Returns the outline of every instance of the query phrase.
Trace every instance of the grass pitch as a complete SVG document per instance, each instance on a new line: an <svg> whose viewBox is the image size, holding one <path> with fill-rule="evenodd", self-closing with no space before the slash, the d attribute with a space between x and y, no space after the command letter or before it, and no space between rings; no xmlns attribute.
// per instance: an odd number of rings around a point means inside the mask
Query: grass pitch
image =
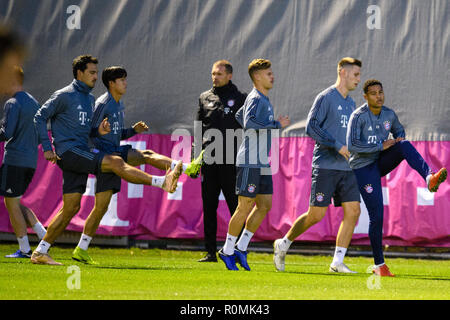
<svg viewBox="0 0 450 320"><path fill-rule="evenodd" d="M70 259L73 248L63 247L52 247L51 256L57 261L62 262L65 266L52 266L34 265L27 259L9 259L3 257L17 250L17 244L0 244L0 299L67 300L149 299L170 300L262 300L381 299L429 299L446 300L450 299L450 260L388 259L387 262L392 272L396 274L396 278L380 278L367 273L367 269L373 263L371 258L357 257L346 257L345 263L359 274L329 274L328 268L332 258L328 256L307 256L288 254L286 261L286 271L282 273L276 272L272 262L272 254L250 252L248 258L252 271L227 271L223 263L200 263L196 261L203 256L204 252L197 252L131 248L127 249L117 249L90 247L89 254L101 264L94 266L85 265Z"/></svg>

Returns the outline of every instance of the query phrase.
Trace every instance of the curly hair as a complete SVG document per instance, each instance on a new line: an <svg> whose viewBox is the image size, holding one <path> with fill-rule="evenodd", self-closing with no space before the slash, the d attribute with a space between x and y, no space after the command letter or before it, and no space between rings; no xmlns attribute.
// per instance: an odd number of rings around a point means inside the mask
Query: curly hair
<svg viewBox="0 0 450 320"><path fill-rule="evenodd" d="M98 64L98 59L94 57L91 55L80 55L74 59L72 63L73 75L76 80L77 76L77 72L79 69L82 73L83 72L87 69L87 64L90 63Z"/></svg>
<svg viewBox="0 0 450 320"><path fill-rule="evenodd" d="M370 79L366 81L365 82L363 87L363 91L366 95L368 92L368 88L371 86L378 85L382 88L383 88L382 83L378 80L374 79Z"/></svg>

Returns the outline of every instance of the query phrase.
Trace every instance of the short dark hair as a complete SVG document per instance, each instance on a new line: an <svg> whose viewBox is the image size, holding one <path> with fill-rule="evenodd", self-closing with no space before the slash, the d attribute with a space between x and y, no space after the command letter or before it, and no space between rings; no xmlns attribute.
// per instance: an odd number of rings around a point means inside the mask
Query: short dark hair
<svg viewBox="0 0 450 320"><path fill-rule="evenodd" d="M217 61L213 64L213 68L215 66L224 66L226 71L228 74L232 74L233 72L233 68L230 62L226 60L222 59Z"/></svg>
<svg viewBox="0 0 450 320"><path fill-rule="evenodd" d="M109 89L109 81L113 81L113 82L117 79L122 78L126 78L127 76L127 72L123 67L119 66L112 66L105 68L102 73L102 81L106 88Z"/></svg>
<svg viewBox="0 0 450 320"><path fill-rule="evenodd" d="M367 94L368 92L368 88L371 86L377 85L381 86L382 89L383 87L382 83L378 80L374 79L370 79L366 81L365 82L363 88L364 93Z"/></svg>
<svg viewBox="0 0 450 320"><path fill-rule="evenodd" d="M73 71L73 75L76 80L77 76L77 72L79 69L82 73L83 72L87 69L87 64L89 63L98 64L98 59L94 57L91 55L80 55L74 59L72 65Z"/></svg>
<svg viewBox="0 0 450 320"><path fill-rule="evenodd" d="M248 67L248 72L251 79L254 80L253 76L256 71L268 69L271 67L271 63L270 60L264 59L255 59L253 60L252 60Z"/></svg>
<svg viewBox="0 0 450 320"><path fill-rule="evenodd" d="M11 52L15 52L23 57L26 55L26 47L21 37L7 26L3 25L0 25L0 62L2 61L5 55Z"/></svg>
<svg viewBox="0 0 450 320"><path fill-rule="evenodd" d="M341 69L349 65L354 65L360 67L362 67L362 62L359 60L354 58L348 57L343 57L338 63L337 69L339 74Z"/></svg>

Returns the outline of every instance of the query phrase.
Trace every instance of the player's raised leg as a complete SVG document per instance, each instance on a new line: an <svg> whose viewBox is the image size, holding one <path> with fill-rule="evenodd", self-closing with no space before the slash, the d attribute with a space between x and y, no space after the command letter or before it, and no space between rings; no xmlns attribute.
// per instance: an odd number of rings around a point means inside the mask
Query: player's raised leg
<svg viewBox="0 0 450 320"><path fill-rule="evenodd" d="M173 170L176 166L180 160L174 160L164 155L159 154L152 150L145 150L129 149L126 162L132 166L136 166L144 164L150 165L161 170ZM182 172L186 172L189 176L194 175L198 175L202 163L202 159L200 156L200 160L195 159L190 163L182 163ZM196 163L199 162L199 165Z"/></svg>
<svg viewBox="0 0 450 320"><path fill-rule="evenodd" d="M105 155L102 160L101 167L102 172L112 172L127 181L136 184L150 185L159 187L168 192L173 193L176 189L178 179L182 173L182 162L179 161L175 168L163 177L153 176L132 166L127 164L120 156L110 155Z"/></svg>

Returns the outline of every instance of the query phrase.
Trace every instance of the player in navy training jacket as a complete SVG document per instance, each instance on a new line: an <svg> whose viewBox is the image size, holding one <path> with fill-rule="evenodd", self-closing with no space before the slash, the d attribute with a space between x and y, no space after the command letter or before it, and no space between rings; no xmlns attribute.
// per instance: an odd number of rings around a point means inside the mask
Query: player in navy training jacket
<svg viewBox="0 0 450 320"><path fill-rule="evenodd" d="M316 98L308 115L305 133L315 140L312 163L311 187L308 211L299 216L283 238L275 240L273 261L277 271L285 271L285 256L292 242L311 227L323 219L332 200L335 207L342 206L344 215L336 237L336 244L334 256L329 268L329 272L350 273L355 273L344 264L344 258L351 241L354 229L360 214L360 196L355 176L348 163L349 152L346 143L346 137L348 122L351 114L355 108L355 103L349 93L357 88L360 81L362 62L356 58L346 57L338 61L337 70L338 76L335 84L321 92Z"/></svg>
<svg viewBox="0 0 450 320"><path fill-rule="evenodd" d="M274 119L274 110L267 95L269 91L273 86L274 78L270 60L256 59L249 64L249 73L255 88L249 93L243 106L236 115L236 119L240 122L244 130L244 138L239 149L236 162L237 169L236 190L238 197L238 206L229 223L227 237L224 246L219 252L219 257L225 264L228 270L237 270L236 259L244 269L250 271L247 261L247 247L253 235L270 209L272 204L273 185L268 158L270 147L270 130L284 128L290 124L289 117L284 116ZM238 236L244 225L246 225L237 243Z"/></svg>
<svg viewBox="0 0 450 320"><path fill-rule="evenodd" d="M37 164L39 139L34 126L33 119L36 112L39 108L39 105L35 98L23 90L24 73L20 67L14 66L14 76L10 79L12 86L11 93L12 97L5 103L4 112L4 117L0 129L0 141L6 141L4 149L3 162L0 171L0 195L4 196L4 201L10 217L10 221L18 241L19 245L19 250L12 254L5 257L9 258L31 258L31 251L27 234L27 226L33 228L40 240L47 232L32 210L21 203L22 196L26 191L33 178Z"/></svg>
<svg viewBox="0 0 450 320"><path fill-rule="evenodd" d="M347 133L347 143L350 154L350 166L354 171L358 184L360 192L367 208L370 220L369 227L369 237L373 252L375 265L373 272L381 276L394 276L385 263L382 249L383 203L381 178L393 170L404 160L408 161L409 166L419 173L427 184L429 191L436 192L439 186L446 178L448 172L444 167L436 173L432 172L428 164L409 141L405 140L405 132L395 112L391 109L384 106L384 94L382 82L371 78L364 83L364 97L367 102L352 113Z"/></svg>

